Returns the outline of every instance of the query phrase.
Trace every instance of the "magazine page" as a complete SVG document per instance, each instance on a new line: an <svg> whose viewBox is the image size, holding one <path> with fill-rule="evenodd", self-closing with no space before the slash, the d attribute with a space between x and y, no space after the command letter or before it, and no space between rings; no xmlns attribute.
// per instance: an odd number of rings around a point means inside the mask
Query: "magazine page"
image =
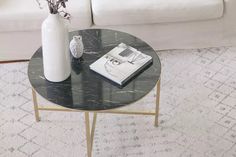
<svg viewBox="0 0 236 157"><path fill-rule="evenodd" d="M151 63L152 61L152 57L141 52L132 47L125 45L127 44L121 43L106 54L90 65L90 69L117 83L121 85L125 83L131 76L135 75L137 71L141 70L147 63Z"/></svg>

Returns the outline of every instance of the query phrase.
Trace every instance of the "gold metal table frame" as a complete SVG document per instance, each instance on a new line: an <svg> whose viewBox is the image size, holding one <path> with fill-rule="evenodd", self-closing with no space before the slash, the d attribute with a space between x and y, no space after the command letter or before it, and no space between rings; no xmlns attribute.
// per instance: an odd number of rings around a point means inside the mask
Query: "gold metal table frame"
<svg viewBox="0 0 236 157"><path fill-rule="evenodd" d="M92 150L94 135L96 123L97 115L97 113L102 113L121 114L140 115L154 115L155 117L154 122L154 126L157 127L158 125L159 112L160 92L160 78L157 83L156 100L156 106L155 111L148 111L144 112L140 111L133 111L117 110L113 109L97 111L88 111L73 109L71 109L59 106L53 107L39 106L37 100L37 96L35 91L32 87L32 93L34 105L34 109L36 121L38 122L40 121L39 112L40 110L45 111L59 111L78 112L84 112L85 114L85 127L86 131L87 151L87 156L90 157L92 156ZM89 112L93 112L94 113L92 125L92 127L90 130L89 113Z"/></svg>

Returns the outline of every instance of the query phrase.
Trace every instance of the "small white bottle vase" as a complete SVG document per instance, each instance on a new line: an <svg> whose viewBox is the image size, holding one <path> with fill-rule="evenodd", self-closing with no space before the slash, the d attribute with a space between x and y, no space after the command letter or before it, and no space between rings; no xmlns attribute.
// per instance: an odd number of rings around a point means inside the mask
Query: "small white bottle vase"
<svg viewBox="0 0 236 157"><path fill-rule="evenodd" d="M70 50L73 57L78 59L78 58L82 57L82 56L84 52L84 47L82 39L82 36L78 35L79 36L73 36L73 38L70 42Z"/></svg>
<svg viewBox="0 0 236 157"><path fill-rule="evenodd" d="M44 21L42 24L42 41L43 61L44 75L47 80L53 82L59 82L63 81L69 77L71 73L70 55L69 48L68 29L63 18L60 15L56 14L50 14Z"/></svg>

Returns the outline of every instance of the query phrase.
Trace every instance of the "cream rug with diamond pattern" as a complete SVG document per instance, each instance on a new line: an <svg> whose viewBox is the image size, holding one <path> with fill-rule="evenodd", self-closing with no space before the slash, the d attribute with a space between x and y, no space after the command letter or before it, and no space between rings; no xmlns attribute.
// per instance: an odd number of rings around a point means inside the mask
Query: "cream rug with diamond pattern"
<svg viewBox="0 0 236 157"><path fill-rule="evenodd" d="M157 52L161 59L162 65L161 99L160 108L160 125L157 129L153 125L154 118L149 116L136 116L103 114L99 114L95 134L93 152L93 157L236 157L236 47L221 47L219 48L212 48L185 50L175 50L163 51ZM53 112L41 112L40 114L42 121L38 123L35 122L33 111L33 106L30 85L27 76L27 62L23 63L18 63L0 64L0 157L86 157L86 147L84 117L83 113ZM128 108L147 110L154 109L155 99L155 89L150 94ZM50 103L40 98L39 104L47 105Z"/></svg>

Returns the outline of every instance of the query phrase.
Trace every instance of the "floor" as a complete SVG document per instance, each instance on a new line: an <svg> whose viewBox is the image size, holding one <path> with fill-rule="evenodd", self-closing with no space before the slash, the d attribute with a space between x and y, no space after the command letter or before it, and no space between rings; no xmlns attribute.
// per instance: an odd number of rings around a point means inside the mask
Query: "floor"
<svg viewBox="0 0 236 157"><path fill-rule="evenodd" d="M136 116L103 114L99 114L97 124L95 135L93 153L93 157L223 157L236 157L236 47L220 47L218 48L212 48L185 50L176 50L162 51L158 52L161 59L162 65L161 99L160 112L160 126L157 128L153 127L154 117L146 116ZM0 157L86 157L86 147L84 121L84 113L52 112L40 112L42 122L36 123L34 118L30 84L27 78L27 62L23 63L0 64ZM155 99L155 90L153 90L143 99L127 108L146 110L154 109ZM40 104L50 104L40 97Z"/></svg>

